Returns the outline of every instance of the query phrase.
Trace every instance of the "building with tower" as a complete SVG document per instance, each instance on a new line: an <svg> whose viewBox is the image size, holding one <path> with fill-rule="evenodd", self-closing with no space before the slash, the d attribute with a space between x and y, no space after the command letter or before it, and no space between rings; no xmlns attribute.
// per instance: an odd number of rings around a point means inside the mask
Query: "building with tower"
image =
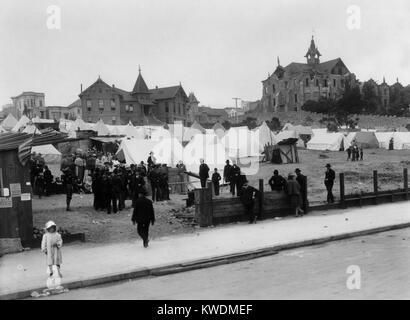
<svg viewBox="0 0 410 320"><path fill-rule="evenodd" d="M293 62L284 67L280 64L279 57L277 60L277 66L272 74L262 81L263 89L261 101L261 106L264 112L277 112L300 111L302 106L306 101L311 100L317 101L322 97L337 99L343 95L346 85L356 83L356 77L347 67L344 63L341 58L321 62L321 54L312 36L310 45L305 55L306 63L301 63Z"/></svg>
<svg viewBox="0 0 410 320"><path fill-rule="evenodd" d="M126 124L130 122L136 125L155 125L166 123L172 123L177 120L181 120L186 126L188 119L189 100L181 84L171 87L149 89L141 73L140 67L138 76L132 90L128 91L118 88L114 85L109 85L99 77L96 82L83 91L82 88L79 95L81 108L81 112L83 120L89 122L96 122L101 119L108 124Z"/></svg>

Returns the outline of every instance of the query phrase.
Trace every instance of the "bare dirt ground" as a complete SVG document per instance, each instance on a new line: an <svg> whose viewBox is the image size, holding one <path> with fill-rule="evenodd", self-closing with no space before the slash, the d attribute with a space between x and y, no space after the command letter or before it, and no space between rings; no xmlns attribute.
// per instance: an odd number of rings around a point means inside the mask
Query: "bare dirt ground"
<svg viewBox="0 0 410 320"><path fill-rule="evenodd" d="M267 183L274 169L278 169L280 173L285 176L299 167L308 178L308 196L311 204L326 201L326 192L323 182L326 163L330 163L336 172L337 177L335 182L334 191L336 200L339 194L339 183L338 174L344 171L346 195L373 191L373 170L377 170L379 175L379 190L387 190L403 188L403 168L410 167L410 150L392 151L377 149L371 150L365 150L364 161L356 162L346 161L347 152L329 152L305 150L298 150L301 163L277 165L265 163L261 163L258 174L248 177L251 184L258 188L258 179L263 178L265 182L265 190L270 190ZM131 201L127 201L127 209L117 214L108 215L104 212L97 212L92 208L93 196L73 194L72 212L65 212L65 195L56 195L45 197L40 200L35 196L33 200L33 208L34 226L40 228L50 219L54 220L58 226L72 233L85 232L87 242L100 243L108 243L134 240L138 238L136 227L131 224ZM171 201L155 203L154 207L157 219L156 227L151 229L153 238L175 234L195 232L195 227L192 220L181 218L180 215L193 215L192 209L186 211L185 206L184 195L171 195ZM229 196L228 188L222 188L223 196Z"/></svg>

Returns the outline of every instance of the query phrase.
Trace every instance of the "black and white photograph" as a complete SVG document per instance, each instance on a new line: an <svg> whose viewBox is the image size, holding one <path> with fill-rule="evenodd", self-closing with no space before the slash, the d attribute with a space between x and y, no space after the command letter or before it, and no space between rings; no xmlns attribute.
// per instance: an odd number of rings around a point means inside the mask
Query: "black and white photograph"
<svg viewBox="0 0 410 320"><path fill-rule="evenodd" d="M85 0L2 0L0 18L0 300L133 300L145 304L150 318L256 317L261 300L410 300L410 199L409 184L410 152L410 4L408 0Z"/></svg>

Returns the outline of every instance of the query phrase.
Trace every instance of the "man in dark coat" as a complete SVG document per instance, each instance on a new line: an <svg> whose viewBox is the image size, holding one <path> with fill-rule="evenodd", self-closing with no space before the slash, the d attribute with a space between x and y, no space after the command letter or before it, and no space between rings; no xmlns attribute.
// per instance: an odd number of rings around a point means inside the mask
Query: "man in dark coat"
<svg viewBox="0 0 410 320"><path fill-rule="evenodd" d="M71 170L68 168L66 168L64 172L63 179L63 185L65 186L66 196L66 211L71 211L70 206L72 198L74 181L74 177Z"/></svg>
<svg viewBox="0 0 410 320"><path fill-rule="evenodd" d="M248 185L248 181L245 181L242 187L240 199L245 208L246 213L249 217L249 224L256 223L257 219L257 217L254 213L254 200L257 195L257 190L251 186Z"/></svg>
<svg viewBox="0 0 410 320"><path fill-rule="evenodd" d="M46 196L49 196L51 192L53 179L53 176L47 165L44 168L44 172L43 174L45 182L45 190Z"/></svg>
<svg viewBox="0 0 410 320"><path fill-rule="evenodd" d="M233 187L233 191L232 194L235 195L235 187L236 189L236 194L239 196L241 192L239 189L239 185L243 185L240 180L241 171L238 165L234 163L231 169L230 184L234 186L230 188L232 189Z"/></svg>
<svg viewBox="0 0 410 320"><path fill-rule="evenodd" d="M94 195L94 199L93 206L95 210L99 210L104 209L104 201L102 195L102 178L101 173L99 168L96 168L93 175L92 184L92 191Z"/></svg>
<svg viewBox="0 0 410 320"><path fill-rule="evenodd" d="M215 168L212 177L212 181L214 188L215 196L219 196L220 183L221 177L219 173L217 168Z"/></svg>
<svg viewBox="0 0 410 320"><path fill-rule="evenodd" d="M230 171L232 167L229 160L226 160L226 165L224 166L223 175L224 182L229 182L230 172Z"/></svg>
<svg viewBox="0 0 410 320"><path fill-rule="evenodd" d="M117 169L115 169L111 178L112 189L111 196L113 208L113 213L117 213L118 209L120 212L122 209L119 202L120 198L120 194L122 189L122 181L120 175L120 174Z"/></svg>
<svg viewBox="0 0 410 320"><path fill-rule="evenodd" d="M278 170L274 170L273 175L269 180L268 183L270 186L272 191L277 191L279 192L283 190L286 183L286 181L283 176L279 175Z"/></svg>
<svg viewBox="0 0 410 320"><path fill-rule="evenodd" d="M302 171L298 168L295 169L296 176L296 180L300 186L300 192L302 200L302 209L304 212L304 214L306 214L308 205L307 194L307 177L300 172Z"/></svg>
<svg viewBox="0 0 410 320"><path fill-rule="evenodd" d="M200 164L201 162L199 169L199 174L201 185L202 188L206 188L206 182L209 177L209 172L210 170L207 164L205 164L204 159L200 159Z"/></svg>
<svg viewBox="0 0 410 320"><path fill-rule="evenodd" d="M137 231L139 235L143 240L143 244L146 249L148 247L149 237L149 224L154 225L155 221L155 217L153 205L153 202L145 197L146 192L142 189L139 193L139 197L136 199L132 217L132 221L134 225L137 224Z"/></svg>
<svg viewBox="0 0 410 320"><path fill-rule="evenodd" d="M161 197L159 185L159 175L158 170L156 166L155 166L150 170L148 172L148 178L150 182L152 194L152 201L161 201Z"/></svg>
<svg viewBox="0 0 410 320"><path fill-rule="evenodd" d="M348 154L347 160L350 160L352 151L352 147L350 145L346 150L347 152L347 156Z"/></svg>
<svg viewBox="0 0 410 320"><path fill-rule="evenodd" d="M327 170L326 170L324 183L326 187L327 191L327 202L330 203L334 203L334 197L332 193L332 189L334 184L335 176L335 171L332 169L330 164L327 164L326 166Z"/></svg>

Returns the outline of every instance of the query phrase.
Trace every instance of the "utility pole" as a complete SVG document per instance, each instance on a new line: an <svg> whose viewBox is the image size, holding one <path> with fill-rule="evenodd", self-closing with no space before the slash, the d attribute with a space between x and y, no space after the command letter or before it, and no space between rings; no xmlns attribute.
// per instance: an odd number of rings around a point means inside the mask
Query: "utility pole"
<svg viewBox="0 0 410 320"><path fill-rule="evenodd" d="M238 106L237 104L238 100L241 100L241 98L233 97L235 98L231 98L235 100L235 104L236 108L235 106L236 119L236 123L238 123L238 116L237 112Z"/></svg>

